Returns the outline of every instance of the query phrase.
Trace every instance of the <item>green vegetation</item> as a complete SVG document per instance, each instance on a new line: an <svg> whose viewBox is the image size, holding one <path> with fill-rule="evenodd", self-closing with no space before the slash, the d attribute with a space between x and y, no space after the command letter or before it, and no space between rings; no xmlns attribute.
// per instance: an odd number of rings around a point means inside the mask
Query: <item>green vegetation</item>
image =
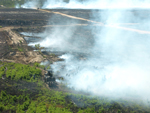
<svg viewBox="0 0 150 113"><path fill-rule="evenodd" d="M40 49L40 44L35 44L35 49L38 50Z"/></svg>
<svg viewBox="0 0 150 113"><path fill-rule="evenodd" d="M39 63L35 63L31 66L17 63L8 63L4 62L4 63L0 62L0 77L2 77L5 73L7 78L13 79L8 82L13 81L12 83L8 83L7 81L0 79L1 84L0 85L0 112L5 112L28 113L101 113L112 112L119 113L123 112L128 113L137 112L141 113L142 112L150 112L150 109L148 105L143 107L142 104L138 104L133 101L115 100L115 101L102 97L97 97L87 96L80 94L75 94L58 91L54 90L50 90L45 86L44 82L40 79L34 81L32 76L35 74L37 78L41 78L41 70L38 68L41 68ZM2 86L6 88L1 89ZM20 84L16 81L19 80ZM29 87L25 85L29 85L31 87ZM33 82L27 82L29 81L33 81Z"/></svg>
<svg viewBox="0 0 150 113"><path fill-rule="evenodd" d="M0 5L2 5L6 7L15 7L17 4L20 8L21 6L22 5L27 2L32 1L36 1L37 5L36 3L36 7L42 7L47 0L0 0ZM69 3L70 0L63 0L64 2ZM85 0L80 0L78 1L82 2Z"/></svg>
<svg viewBox="0 0 150 113"><path fill-rule="evenodd" d="M0 26L1 29L3 27L1 26Z"/></svg>
<svg viewBox="0 0 150 113"><path fill-rule="evenodd" d="M62 93L52 92L46 92L48 93L46 94L42 94L45 92L35 95L39 97L35 98L30 98L30 95L25 95L25 94L17 96L16 95L12 95L8 94L4 91L1 91L0 100L0 112L9 110L12 111L16 111L16 113L25 113L26 110L26 113L73 113L68 109L59 104L59 102L65 101L63 97L63 96L59 95ZM51 96L50 94L51 94L53 95ZM55 93L56 95L56 96L54 95ZM56 103L57 101L57 105Z"/></svg>
<svg viewBox="0 0 150 113"><path fill-rule="evenodd" d="M37 68L35 67L37 66L30 67L32 66L16 63L6 63L5 61L4 65L1 61L0 63L1 67L0 68L0 77L2 77L2 75L6 74L7 79L8 78L11 78L13 80L22 80L33 81L34 79L33 75L35 75L35 77L36 79L41 76L41 70Z"/></svg>
<svg viewBox="0 0 150 113"><path fill-rule="evenodd" d="M44 58L48 57L47 56L43 54L41 50L45 48L43 47L41 47L40 44L35 44L35 50L37 50L43 57Z"/></svg>
<svg viewBox="0 0 150 113"><path fill-rule="evenodd" d="M50 56L55 57L57 56L53 53L51 53Z"/></svg>
<svg viewBox="0 0 150 113"><path fill-rule="evenodd" d="M46 67L43 65L39 65L41 64L36 62L32 65L39 68L44 69Z"/></svg>
<svg viewBox="0 0 150 113"><path fill-rule="evenodd" d="M21 6L22 5L27 2L32 1L36 1L34 0L0 0L0 5L2 5L6 7L15 7L17 4L20 8ZM37 7L42 7L44 3L46 0L36 0L37 4Z"/></svg>
<svg viewBox="0 0 150 113"><path fill-rule="evenodd" d="M0 100L0 112L8 110L15 111L18 113L28 113L71 113L75 112L76 113L98 113L113 112L117 113L124 112L128 113L133 112L148 112L149 108L144 108L145 110L143 111L142 107L137 107L135 103L133 104L131 109L130 105L126 104L126 107L123 103L122 105L120 102L107 101L109 100L103 98L93 97L81 95L66 93L61 92L59 91L49 90L45 88L42 88L40 92L32 97L31 99L31 95L28 95L24 93L21 95L15 96L17 95L12 95L8 94L4 91L1 91Z"/></svg>
<svg viewBox="0 0 150 113"><path fill-rule="evenodd" d="M15 7L16 4L21 5L25 3L25 0L0 0L0 5L2 5L6 7Z"/></svg>
<svg viewBox="0 0 150 113"><path fill-rule="evenodd" d="M28 107L30 103L30 100L28 94L27 96L23 94L24 95L15 96L17 95L10 95L5 92L6 91L1 91L0 100L0 112L9 110L13 111L17 111L18 113L25 112L23 111L27 110ZM17 106L17 110L16 108Z"/></svg>
<svg viewBox="0 0 150 113"><path fill-rule="evenodd" d="M42 49L44 49L44 47L41 47L40 44L35 44L35 49L41 52Z"/></svg>
<svg viewBox="0 0 150 113"><path fill-rule="evenodd" d="M49 66L48 65L47 70L52 68Z"/></svg>
<svg viewBox="0 0 150 113"><path fill-rule="evenodd" d="M20 47L20 49L18 46L18 50L21 52L25 51L24 50L24 49Z"/></svg>

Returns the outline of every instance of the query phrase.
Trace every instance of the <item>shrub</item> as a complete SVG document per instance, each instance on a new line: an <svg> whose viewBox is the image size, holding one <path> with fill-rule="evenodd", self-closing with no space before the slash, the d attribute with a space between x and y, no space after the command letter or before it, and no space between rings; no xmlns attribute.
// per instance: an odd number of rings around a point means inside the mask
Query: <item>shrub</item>
<svg viewBox="0 0 150 113"><path fill-rule="evenodd" d="M105 110L103 107L99 109L99 113L103 113Z"/></svg>
<svg viewBox="0 0 150 113"><path fill-rule="evenodd" d="M37 106L36 113L47 113L47 109L45 103L41 103Z"/></svg>
<svg viewBox="0 0 150 113"><path fill-rule="evenodd" d="M18 105L17 108L16 113L24 113L26 112L21 109L23 109L22 105Z"/></svg>
<svg viewBox="0 0 150 113"><path fill-rule="evenodd" d="M37 78L41 75L41 70L36 68L37 67L30 67L32 66L16 63L17 64L13 63L6 63L5 66L6 68L7 66L6 77L9 78L17 80L21 79L29 81L32 81L30 80L34 78L31 76L36 75L36 79ZM5 71L4 66L0 68L0 72L2 72L0 75L1 78L3 73L4 75L4 69Z"/></svg>
<svg viewBox="0 0 150 113"><path fill-rule="evenodd" d="M24 111L28 109L28 107L30 104L30 100L28 100L24 102L22 106L22 110Z"/></svg>
<svg viewBox="0 0 150 113"><path fill-rule="evenodd" d="M0 104L0 111L1 113L4 109L4 106Z"/></svg>
<svg viewBox="0 0 150 113"><path fill-rule="evenodd" d="M7 96L6 92L2 90L1 92L1 96L2 98Z"/></svg>
<svg viewBox="0 0 150 113"><path fill-rule="evenodd" d="M35 44L35 49L38 50L40 49L40 44Z"/></svg>
<svg viewBox="0 0 150 113"><path fill-rule="evenodd" d="M0 78L2 78L2 77L5 73L5 67L3 66L1 67L0 68Z"/></svg>
<svg viewBox="0 0 150 113"><path fill-rule="evenodd" d="M56 107L50 106L48 109L48 113L73 113L68 110L68 109Z"/></svg>
<svg viewBox="0 0 150 113"><path fill-rule="evenodd" d="M35 67L39 67L41 65L39 63L35 62L34 65Z"/></svg>
<svg viewBox="0 0 150 113"><path fill-rule="evenodd" d="M33 101L32 101L29 107L28 108L27 112L25 113L36 113L36 105L37 103Z"/></svg>

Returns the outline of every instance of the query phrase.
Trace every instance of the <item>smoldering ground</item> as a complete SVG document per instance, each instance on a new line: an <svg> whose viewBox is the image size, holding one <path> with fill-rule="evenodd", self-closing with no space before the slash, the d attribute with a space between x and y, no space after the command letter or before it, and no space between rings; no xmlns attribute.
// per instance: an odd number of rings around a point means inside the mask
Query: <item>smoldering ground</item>
<svg viewBox="0 0 150 113"><path fill-rule="evenodd" d="M64 62L57 62L52 65L54 72L60 76L64 77L65 81L68 85L70 87L87 92L89 92L94 95L105 96L111 98L123 98L145 100L149 99L150 91L150 81L149 83L150 75L149 77L150 69L150 44L149 46L150 41L149 28L150 28L149 13L150 13L149 9L146 9L150 1L128 0L122 2L118 0L111 1L107 0L105 2L100 0L95 3L104 3L107 9L103 13L99 12L99 15L92 15L100 22L105 22L104 25L98 25L90 26L89 30L93 33L91 38L93 42L90 46L86 46L92 41L84 37L78 37L75 41L73 35L76 31L77 27L59 28L54 28L51 32L47 32L47 36L43 40L42 42L39 42L42 46L52 48L59 49L62 51L69 51L69 53L62 56L65 60ZM78 58L73 54L74 52L85 53L85 51L90 55L83 56ZM119 7L124 8L124 9L111 10L113 8L119 8L115 4L120 4ZM142 7L139 6L143 3ZM146 32L141 32L140 30L144 31ZM121 4L126 4L124 5L121 6ZM76 21L77 25L79 23Z"/></svg>

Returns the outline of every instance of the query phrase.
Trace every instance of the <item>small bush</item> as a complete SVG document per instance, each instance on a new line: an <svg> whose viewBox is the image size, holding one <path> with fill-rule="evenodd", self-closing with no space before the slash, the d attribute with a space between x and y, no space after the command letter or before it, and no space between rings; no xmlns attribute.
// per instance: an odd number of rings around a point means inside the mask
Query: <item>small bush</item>
<svg viewBox="0 0 150 113"><path fill-rule="evenodd" d="M28 108L27 112L25 113L36 113L36 107L37 103L33 101L32 101L29 107Z"/></svg>
<svg viewBox="0 0 150 113"><path fill-rule="evenodd" d="M50 106L48 109L48 113L73 113L68 110L68 109L56 107Z"/></svg>
<svg viewBox="0 0 150 113"><path fill-rule="evenodd" d="M36 113L47 113L47 109L45 103L43 102L39 104L36 109Z"/></svg>
<svg viewBox="0 0 150 113"><path fill-rule="evenodd" d="M1 92L1 96L2 98L7 96L6 92L2 90Z"/></svg>
<svg viewBox="0 0 150 113"><path fill-rule="evenodd" d="M57 56L53 53L51 53L50 56L55 57Z"/></svg>
<svg viewBox="0 0 150 113"><path fill-rule="evenodd" d="M19 51L22 52L23 52L23 49L22 48L18 48Z"/></svg>
<svg viewBox="0 0 150 113"><path fill-rule="evenodd" d="M39 67L40 65L40 63L35 62L34 65L35 67Z"/></svg>
<svg viewBox="0 0 150 113"><path fill-rule="evenodd" d="M99 109L99 113L103 113L105 110L103 107Z"/></svg>

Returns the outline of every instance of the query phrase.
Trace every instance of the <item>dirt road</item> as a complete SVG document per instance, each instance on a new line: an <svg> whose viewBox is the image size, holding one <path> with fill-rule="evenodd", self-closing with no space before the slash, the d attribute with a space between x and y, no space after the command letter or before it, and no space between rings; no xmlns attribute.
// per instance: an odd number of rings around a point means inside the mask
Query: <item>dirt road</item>
<svg viewBox="0 0 150 113"><path fill-rule="evenodd" d="M82 18L75 16L70 15L59 12L49 11L50 10L38 9L43 12L44 12L57 14L63 16L74 19L81 20L93 23L94 25L92 26L100 26L114 28L125 30L135 32L142 34L150 34L150 31L146 31L137 29L135 29L128 27L130 28L126 27L122 27L121 25L125 25L126 24L131 25L136 24L138 23L122 23L119 25L120 24L113 25L113 23L110 25L105 25L104 23L90 20L88 19ZM86 26L90 24L77 24L75 25L65 25L68 26L78 26L76 25L82 26ZM51 25L47 25L44 27L51 27ZM59 26L58 24L57 26Z"/></svg>

